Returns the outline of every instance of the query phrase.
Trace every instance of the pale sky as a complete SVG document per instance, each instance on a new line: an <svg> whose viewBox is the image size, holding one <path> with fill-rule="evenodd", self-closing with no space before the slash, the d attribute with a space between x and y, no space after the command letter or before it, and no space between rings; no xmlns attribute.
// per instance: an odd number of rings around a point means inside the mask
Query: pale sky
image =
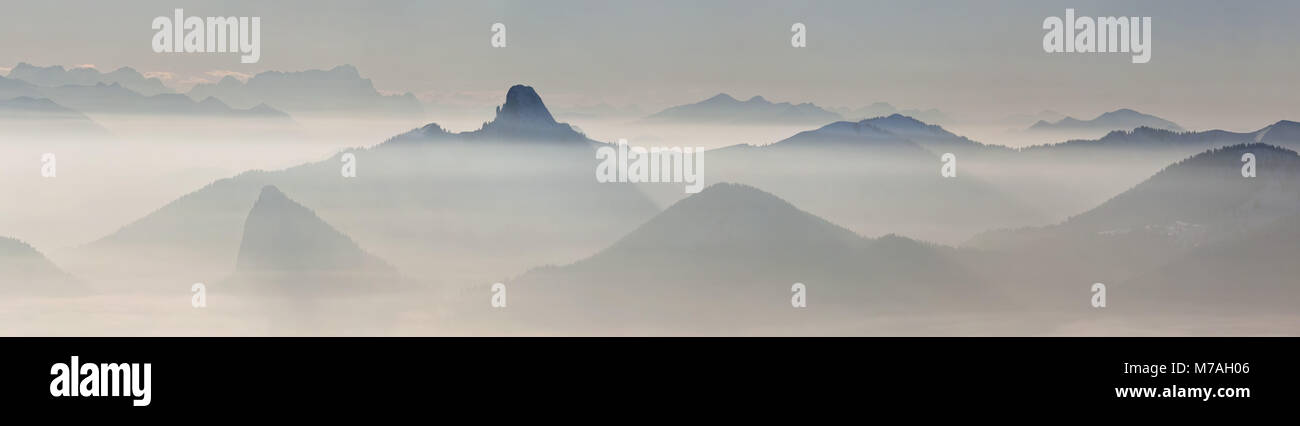
<svg viewBox="0 0 1300 426"><path fill-rule="evenodd" d="M0 23L0 69L22 62L44 65L93 64L104 72L123 66L173 77L167 84L214 78L209 72L255 73L268 70L290 71L353 64L382 91L412 91L427 98L486 103L500 102L508 85L520 83L534 85L549 103L560 106L604 102L620 106L635 104L648 112L725 92L744 100L757 94L776 101L813 102L825 107L860 106L883 100L901 108L938 108L961 120L987 120L1050 109L1085 119L1123 106L1158 115L1192 128L1255 129L1281 119L1300 119L1300 87L1297 83L1300 2L1288 1L769 1L262 1L88 1L24 2L6 5ZM260 16L262 21L261 62L244 65L232 54L161 54L151 51L152 18L171 15L178 6L189 16ZM1042 50L1043 18L1062 15L1069 6L1080 16L1152 16L1152 58L1149 64L1132 64L1128 54L1048 54ZM508 48L494 50L489 44L492 22L507 25ZM808 48L791 48L791 23L807 24Z"/></svg>

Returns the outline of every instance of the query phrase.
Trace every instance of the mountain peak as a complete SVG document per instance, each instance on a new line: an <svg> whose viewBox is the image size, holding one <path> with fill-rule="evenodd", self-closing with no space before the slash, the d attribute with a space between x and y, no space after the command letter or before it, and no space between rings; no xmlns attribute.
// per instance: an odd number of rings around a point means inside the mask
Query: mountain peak
<svg viewBox="0 0 1300 426"><path fill-rule="evenodd" d="M679 248L695 251L730 243L749 249L790 249L796 246L851 243L862 240L857 234L804 211L777 196L747 185L722 182L714 184L674 204L610 248L614 250L649 248Z"/></svg>
<svg viewBox="0 0 1300 426"><path fill-rule="evenodd" d="M702 102L740 102L730 95L726 93L720 93L716 95L707 99Z"/></svg>
<svg viewBox="0 0 1300 426"><path fill-rule="evenodd" d="M533 87L522 85L514 85L508 91L505 104L498 108L494 122L502 122L540 124L552 125L557 123Z"/></svg>
<svg viewBox="0 0 1300 426"><path fill-rule="evenodd" d="M383 263L366 253L353 241L317 216L313 211L291 199L275 186L268 185L263 187L246 220L242 239L236 263L236 271L277 271L284 272L299 271L349 270L379 265Z"/></svg>
<svg viewBox="0 0 1300 426"><path fill-rule="evenodd" d="M348 64L344 64L336 66L329 71L330 73L348 77L351 78L360 78L359 70L355 66Z"/></svg>
<svg viewBox="0 0 1300 426"><path fill-rule="evenodd" d="M815 130L804 131L769 146L776 147L816 147L873 146L877 148L890 147L888 148L919 149L919 147L897 135L874 125L869 119L856 122L846 121L838 121L821 127Z"/></svg>
<svg viewBox="0 0 1300 426"><path fill-rule="evenodd" d="M911 127L918 127L923 128L927 126L927 124L912 117L898 113L895 113L885 117L881 117L865 120L869 123L876 124L886 123L896 125L903 125Z"/></svg>
<svg viewBox="0 0 1300 426"><path fill-rule="evenodd" d="M266 202L271 202L274 200L283 200L288 201L287 196L274 185L267 185L262 188L257 203Z"/></svg>
<svg viewBox="0 0 1300 426"><path fill-rule="evenodd" d="M687 198L668 208L686 216L707 216L728 218L732 221L742 221L746 216L778 214L782 216L802 213L797 207L774 195L748 185L725 182L721 182L709 186L698 193Z"/></svg>
<svg viewBox="0 0 1300 426"><path fill-rule="evenodd" d="M275 291L322 290L352 290L382 288L397 283L400 278L394 269L385 262L363 250L357 243L324 221L308 208L289 198L275 186L267 185L262 188L246 219L231 282Z"/></svg>
<svg viewBox="0 0 1300 426"><path fill-rule="evenodd" d="M773 195L754 187L742 184L726 182L721 182L707 187L700 192L700 198L710 198L715 200L749 198L756 198L765 199L771 202L783 204L788 204L779 198Z"/></svg>
<svg viewBox="0 0 1300 426"><path fill-rule="evenodd" d="M480 129L471 132L451 133L433 123L391 138L389 142L409 143L439 139L449 136L488 142L551 142L587 144L591 141L573 126L555 120L536 91L531 87L524 85L515 85L508 90L506 102L496 108L496 115L494 119L484 123Z"/></svg>

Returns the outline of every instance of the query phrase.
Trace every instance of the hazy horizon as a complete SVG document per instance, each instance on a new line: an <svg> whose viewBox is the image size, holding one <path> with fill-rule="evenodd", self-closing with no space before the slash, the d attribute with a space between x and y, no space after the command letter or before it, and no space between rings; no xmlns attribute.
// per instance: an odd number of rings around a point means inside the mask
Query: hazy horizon
<svg viewBox="0 0 1300 426"><path fill-rule="evenodd" d="M385 93L411 92L432 105L491 107L502 89L518 83L544 88L554 109L606 103L621 107L636 105L648 113L726 92L743 100L758 94L771 100L854 108L885 101L901 108L938 108L971 125L1049 109L1084 120L1117 108L1132 108L1173 120L1190 129L1254 130L1281 119L1300 117L1290 70L1299 64L1291 46L1300 33L1287 17L1300 10L1300 4L1282 1L1227 3L1214 1L1121 3L1092 1L911 3L907 2L689 2L689 7L574 1L547 2L497 1L453 3L400 1L361 5L344 2L245 2L142 1L126 4L76 3L77 13L68 13L68 4L29 3L12 6L0 20L0 36L13 41L41 33L43 42L10 44L0 55L0 68L20 63L74 66L90 64L106 72L125 66L162 77L169 86L182 88L202 80L215 82L221 75L331 68L343 64L355 65ZM1154 22L1152 60L1145 64L1130 64L1126 55L1050 55L1041 50L1043 18L1062 15L1068 6L1082 16L1150 16ZM257 64L241 64L236 56L220 54L156 54L149 49L152 18L169 15L179 7L189 16L259 16L262 20L262 56ZM510 45L502 50L489 47L490 26L497 21L507 25ZM808 27L808 48L790 49L790 25L798 21Z"/></svg>

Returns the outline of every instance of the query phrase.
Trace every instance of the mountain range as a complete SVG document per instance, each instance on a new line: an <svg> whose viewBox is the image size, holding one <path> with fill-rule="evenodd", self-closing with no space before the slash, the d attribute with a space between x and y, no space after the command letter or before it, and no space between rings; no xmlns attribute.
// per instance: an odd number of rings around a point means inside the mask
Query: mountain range
<svg viewBox="0 0 1300 426"><path fill-rule="evenodd" d="M811 103L772 102L761 96L754 96L747 100L741 101L724 92L700 102L672 107L646 117L643 121L653 123L704 124L774 124L797 125L821 125L847 119L855 121L898 114L914 117L932 123L950 122L951 118L937 109L921 110L913 109L901 110L888 103L878 102L859 108L823 108Z"/></svg>
<svg viewBox="0 0 1300 426"><path fill-rule="evenodd" d="M0 99L0 120L9 134L35 134L40 135L57 134L61 136L94 135L99 137L109 133L84 114L57 104L48 99L27 97L23 96L10 99Z"/></svg>
<svg viewBox="0 0 1300 426"><path fill-rule="evenodd" d="M840 115L809 103L794 104L787 102L774 103L760 96L755 96L745 101L741 101L727 94L723 93L697 103L672 107L646 117L644 121L654 123L672 123L751 124L790 124L819 125L843 119Z"/></svg>
<svg viewBox="0 0 1300 426"><path fill-rule="evenodd" d="M343 65L327 70L310 70L294 72L267 71L255 75L244 81L232 76L226 76L217 82L196 85L185 95L178 94L157 78L148 78L127 66L105 74L91 67L66 68L59 66L39 67L20 62L0 84L0 100L21 97L46 98L71 109L86 113L125 114L285 117L285 111L310 114L355 114L412 116L422 114L423 108L413 94L385 95L376 90L371 80L363 78L354 66Z"/></svg>
<svg viewBox="0 0 1300 426"><path fill-rule="evenodd" d="M216 83L195 85L188 93L189 97L196 99L214 98L238 108L251 108L263 104L295 114L366 114L389 115L418 115L423 113L423 108L413 94L385 95L378 92L370 79L362 78L358 70L350 65L341 65L328 70L310 70L291 72L269 71L259 73L243 81L231 76L226 76Z"/></svg>
<svg viewBox="0 0 1300 426"><path fill-rule="evenodd" d="M25 63L20 63L11 69L7 78L21 80L41 87L80 86L93 86L101 83L109 85L116 84L145 96L150 96L175 92L164 85L159 78L149 78L129 67L122 67L109 73L104 73L92 67L75 67L67 70L62 66L56 65L41 67Z"/></svg>
<svg viewBox="0 0 1300 426"><path fill-rule="evenodd" d="M956 136L942 129L901 115L894 115L855 122L841 121L803 132L769 145L740 145L708 151L706 155L710 179L741 183L764 189L809 211L864 235L902 234L930 241L955 243L988 228L1045 220L1037 211L985 181L975 173L963 170L954 178L945 178L940 173L944 163L942 156L954 147L971 147L993 150L977 142Z"/></svg>
<svg viewBox="0 0 1300 426"><path fill-rule="evenodd" d="M11 99L25 97L36 99L47 99L64 107L86 114L128 114L166 116L178 115L281 119L287 119L287 114L263 104L245 109L232 108L217 99L207 98L197 102L182 94L168 93L146 96L129 89L118 83L107 84L100 82L90 85L66 85L51 87L39 86L22 80L0 77L0 99Z"/></svg>
<svg viewBox="0 0 1300 426"><path fill-rule="evenodd" d="M996 292L972 278L954 258L960 251L892 235L868 239L795 207L773 195L747 185L718 183L680 201L602 251L567 266L538 268L512 281L509 288L513 301L509 314L520 324L555 326L581 333L608 333L607 329L636 330L648 327L673 333L732 334L794 323L842 321L903 312L963 312L1005 307ZM807 310L792 308L792 285L802 283L807 291Z"/></svg>
<svg viewBox="0 0 1300 426"><path fill-rule="evenodd" d="M1150 176L1171 164L1207 150L1245 143L1265 143L1294 150L1300 148L1300 124L1284 120L1252 132L1233 132L1218 130L1195 132L1182 132L1144 127L1122 131L1114 131L1095 139L1076 139L1058 143L1013 148L975 142L952 134L938 127L911 126L919 130L907 136L934 152L947 152L955 154L960 170L977 176L1038 212L1050 221L1037 223L1025 222L1020 225L1045 225L1092 208ZM1104 167L1105 173L1097 173L1098 169ZM900 134L906 130L894 128Z"/></svg>
<svg viewBox="0 0 1300 426"><path fill-rule="evenodd" d="M1016 149L981 143L909 116L894 114L856 121L834 121L766 145L738 145L706 151L705 191L683 196L678 185L599 183L591 176L603 143L556 119L532 86L511 86L492 120L473 131L451 132L432 122L371 147L344 150L324 159L281 170L244 172L189 193L111 234L56 258L69 272L140 286L206 282L292 294L313 291L364 295L390 283L463 290L480 303L490 283L509 282L512 308L495 318L521 326L578 333L762 333L796 324L853 324L875 316L1007 311L1087 312L1087 288L1097 282L1109 284L1114 307L1121 312L1292 310L1298 293L1290 281L1300 211L1300 157L1291 149L1300 144L1300 123L1281 121L1254 132L1185 132L1147 127L1108 132L1104 137ZM792 308L789 303L794 282L806 285L809 308ZM1241 177L1241 157L1248 152L1257 158L1258 177ZM53 100L20 97L31 109L61 111ZM940 176L946 154L955 154L957 177ZM50 90L21 81L0 79L0 88ZM482 319L488 304L468 302L467 318ZM33 259L29 245L9 244L24 259ZM357 177L342 176L339 168L353 163ZM651 199L666 196L668 207L661 211Z"/></svg>
<svg viewBox="0 0 1300 426"><path fill-rule="evenodd" d="M953 122L952 118L945 113L937 109L899 109L887 102L876 102L867 106L856 108L842 107L829 109L845 118L856 121L866 119L888 116L897 114L910 117L933 124L944 124Z"/></svg>
<svg viewBox="0 0 1300 426"><path fill-rule="evenodd" d="M1107 283L1138 300L1130 300L1127 305L1153 311L1174 308L1164 297L1194 301L1202 307L1213 305L1214 295L1235 287L1248 292L1293 300L1300 291L1272 278L1256 276L1251 267L1264 274L1290 270L1283 253L1295 253L1299 246L1279 246L1275 237L1300 209L1300 158L1294 151L1265 144L1253 143L1212 149L1165 168L1145 181L1090 210L1055 225L985 232L965 245L1002 254L1007 263L986 266L1006 282L1047 284L1027 288L1048 306L1083 306L1070 293L1094 282ZM1234 255L1218 256L1209 266L1238 261L1226 270L1240 273L1235 280L1222 281L1224 274L1186 275L1187 268L1170 268L1165 265L1190 265L1199 254L1226 252L1230 246L1244 250ZM1257 157L1258 176L1250 178L1241 176L1242 155L1249 153ZM1234 305L1223 299L1223 308L1246 309L1248 304ZM1201 294L1191 289L1217 289ZM1261 254L1257 259L1244 254Z"/></svg>
<svg viewBox="0 0 1300 426"><path fill-rule="evenodd" d="M1172 165L1095 208L1055 225L985 233L956 249L889 235L874 239L862 237L761 190L746 185L718 183L671 206L607 248L571 264L537 268L511 281L510 322L578 334L641 333L667 334L838 333L835 324L852 324L902 311L917 317L931 311L951 314L983 310L1036 312L1045 310L1072 317L1087 312L1092 283L1108 283L1111 308L1122 316L1195 312L1217 314L1293 312L1300 293L1293 280L1300 230L1300 157L1293 151L1255 142L1208 150ZM803 283L810 308L794 308L788 304L793 283ZM1255 154L1260 168L1257 177L1241 177L1241 156Z"/></svg>
<svg viewBox="0 0 1300 426"><path fill-rule="evenodd" d="M1172 122L1152 115L1141 113L1131 109L1120 109L1114 111L1106 112L1091 120L1081 120L1067 116L1055 122L1041 120L1030 126L1028 130L1037 132L1058 131L1080 131L1097 132L1126 131L1142 127L1182 132L1183 128Z"/></svg>
<svg viewBox="0 0 1300 426"><path fill-rule="evenodd" d="M156 275L147 281L195 280L225 274L237 258L244 223L264 187L272 185L312 209L333 226L410 276L437 277L468 283L538 264L552 263L598 249L659 211L633 184L600 184L591 177L598 143L554 120L535 91L528 86L513 86L494 119L473 132L449 133L435 123L407 132L371 148L346 150L321 161L275 171L252 171L218 181L185 196L103 238L70 253L68 257L104 276L121 276L148 271ZM341 177L344 156L356 159L356 178ZM106 264L98 259L127 257L123 262Z"/></svg>

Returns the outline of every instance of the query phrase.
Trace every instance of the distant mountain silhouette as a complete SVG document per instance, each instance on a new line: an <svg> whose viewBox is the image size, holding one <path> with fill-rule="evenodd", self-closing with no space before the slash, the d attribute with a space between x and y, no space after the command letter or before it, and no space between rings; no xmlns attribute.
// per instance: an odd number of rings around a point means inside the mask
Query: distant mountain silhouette
<svg viewBox="0 0 1300 426"><path fill-rule="evenodd" d="M1141 113L1131 109L1120 109L1114 111L1106 112L1091 120L1081 120L1068 116L1055 122L1040 121L1031 126L1028 130L1035 131L1103 131L1130 130L1141 127L1169 130L1177 132L1184 131L1181 127L1170 121L1151 115Z"/></svg>
<svg viewBox="0 0 1300 426"><path fill-rule="evenodd" d="M107 131L83 114L77 111L59 105L48 99L27 97L19 97L6 100L0 99L0 122L5 126L5 130L12 133L33 133L56 132L62 136L91 134L96 135L106 135Z"/></svg>
<svg viewBox="0 0 1300 426"><path fill-rule="evenodd" d="M984 146L907 117L897 115L854 122L835 122L765 146L738 145L706 152L709 175L713 180L743 183L764 189L813 213L865 235L898 233L931 241L956 243L988 228L1035 221L1037 213L967 171L959 172L958 178L944 178L940 173L943 163L941 156L953 146ZM915 141L923 140L930 149Z"/></svg>
<svg viewBox="0 0 1300 426"><path fill-rule="evenodd" d="M198 84L187 95L196 100L212 97L238 108L251 108L262 103L293 114L308 113L351 114L384 114L415 115L423 113L423 108L413 94L383 95L375 89L370 79L362 78L358 70L350 65L341 65L329 70L311 70L292 72L268 71L254 75L245 82L229 76L214 84Z"/></svg>
<svg viewBox="0 0 1300 426"><path fill-rule="evenodd" d="M793 255L809 245L825 245L839 249L848 249L861 242L862 238L848 230L808 213L773 195L747 185L727 183L719 183L710 186L697 195L689 197L677 203L610 247L607 251L639 251L655 249L673 252L696 250L722 250L737 253L749 250L790 250Z"/></svg>
<svg viewBox="0 0 1300 426"><path fill-rule="evenodd" d="M893 105L883 102L876 102L867 106L856 108L843 107L837 108L831 108L830 110L839 114L844 117L850 118L854 118L859 120L874 117L887 116L899 112Z"/></svg>
<svg viewBox="0 0 1300 426"><path fill-rule="evenodd" d="M1128 130L1115 130L1098 139L1077 139L1053 144L1037 145L1025 148L1025 151L1036 152L1066 152L1074 155L1085 154L1086 150L1099 148L1112 149L1120 149L1128 151L1143 150L1172 150L1182 153L1190 151L1193 153L1218 146L1249 141L1253 137L1254 133L1237 133L1218 130L1199 132L1178 132L1170 130L1153 128L1144 126Z"/></svg>
<svg viewBox="0 0 1300 426"><path fill-rule="evenodd" d="M35 85L22 80L0 77L0 99L9 99L23 97L40 98L42 93L39 87Z"/></svg>
<svg viewBox="0 0 1300 426"><path fill-rule="evenodd" d="M720 94L700 102L668 108L646 118L646 122L677 123L746 124L823 124L843 119L840 115L829 111L810 103L793 104L788 102L773 103L760 96L755 96L745 101L740 101L726 94Z"/></svg>
<svg viewBox="0 0 1300 426"><path fill-rule="evenodd" d="M88 119L85 115L73 110L59 105L48 99L40 99L28 97L19 97L7 100L0 100L0 109L9 114L18 115L29 114L41 118L62 118L72 120L84 120Z"/></svg>
<svg viewBox="0 0 1300 426"><path fill-rule="evenodd" d="M81 289L80 283L75 279L61 270L30 245L16 239L0 236L0 277L5 277L0 287L0 294L16 294L43 295L66 294Z"/></svg>
<svg viewBox="0 0 1300 426"><path fill-rule="evenodd" d="M373 291L396 288L400 279L395 269L362 249L353 241L319 218L313 211L290 199L274 186L265 186L248 214L235 264L235 273L232 281L240 284L264 286L280 286L277 291L293 292L340 291Z"/></svg>
<svg viewBox="0 0 1300 426"><path fill-rule="evenodd" d="M515 85L508 90L505 103L497 109L495 119L484 124L480 130L462 135L470 139L485 140L544 140L578 142L588 143L588 139L569 125L556 122L540 97L532 87L521 85Z"/></svg>
<svg viewBox="0 0 1300 426"><path fill-rule="evenodd" d="M1044 110L1034 114L1027 114L1023 113L1010 115L996 121L995 124L1010 126L1014 126L1018 128L1024 128L1040 121L1051 123L1064 119L1066 116L1054 110Z"/></svg>
<svg viewBox="0 0 1300 426"><path fill-rule="evenodd" d="M1240 144L1259 142L1292 149L1300 149L1300 123L1286 120L1282 120L1253 132L1235 132L1220 130L1212 130L1196 132L1183 132L1147 127L1140 127L1127 131L1113 131L1098 139L1081 139L1052 144L1037 145L1025 148L1024 151L1041 155L1063 154L1081 158L1101 151L1117 153L1124 156L1131 156L1138 152L1161 153L1165 155L1174 155L1181 158L1206 150Z"/></svg>
<svg viewBox="0 0 1300 426"><path fill-rule="evenodd" d="M1039 282L1082 285L1093 282L1113 284L1159 280L1150 276L1151 272L1170 262L1178 262L1190 253L1213 249L1258 233L1300 211L1300 157L1293 151L1264 144L1243 144L1207 151L1170 166L1140 184L1093 209L1053 226L987 232L971 240L967 245L1008 255L1009 263L990 267L1000 269L1005 281L1026 283ZM1242 156L1247 153L1255 154L1257 163L1257 178L1241 177ZM1168 307L1155 299L1147 299L1144 306L1154 309ZM1283 255L1300 256L1300 247L1293 246ZM1212 303L1209 298L1200 299L1202 305Z"/></svg>
<svg viewBox="0 0 1300 426"><path fill-rule="evenodd" d="M900 114L894 114L887 116L876 117L864 120L865 123L907 139L925 148L936 155L941 155L946 152L961 153L976 149L989 149L997 151L1004 151L1003 147L995 145L986 145L952 133L940 126L928 123L913 117Z"/></svg>
<svg viewBox="0 0 1300 426"><path fill-rule="evenodd" d="M930 123L949 123L953 120L939 109L928 109L924 110L916 109L899 109L888 103L882 102L877 102L870 105L859 108L833 108L829 110L839 114L843 117L852 121L858 121L866 119L895 115L899 115L911 117Z"/></svg>
<svg viewBox="0 0 1300 426"><path fill-rule="evenodd" d="M1195 156L1167 168L1144 182L1090 211L1070 219L1063 225L1092 232L1123 231L1146 226L1169 226L1179 222L1213 226L1228 231L1254 227L1300 211L1300 188L1293 184L1300 181L1300 159L1295 152L1265 144L1248 144L1215 149ZM1256 157L1257 178L1241 177L1242 156L1248 152Z"/></svg>
<svg viewBox="0 0 1300 426"><path fill-rule="evenodd" d="M1170 166L1129 190L1084 213L1073 217L1058 225L1014 232L1051 235L1061 232L1081 234L1123 234L1149 231L1172 236L1193 226L1199 229L1194 235L1183 235L1194 239L1187 244L1196 244L1212 238L1216 232L1236 232L1271 222L1300 210L1300 188L1290 183L1300 180L1300 160L1293 151L1265 144L1255 143L1212 149ZM1258 176L1254 178L1241 177L1242 156L1247 153L1255 154ZM998 230L984 237L990 237L1007 232ZM995 238L982 241L992 242Z"/></svg>
<svg viewBox="0 0 1300 426"><path fill-rule="evenodd" d="M22 80L39 86L54 87L69 85L80 86L93 86L101 83L110 85L118 84L128 89L146 96L150 96L167 93L175 92L164 85L159 78L147 78L137 71L129 67L122 67L108 73L103 73L94 68L82 67L67 69L59 65L40 67L25 63L18 63L9 73L6 77Z"/></svg>
<svg viewBox="0 0 1300 426"><path fill-rule="evenodd" d="M183 95L167 93L150 96L141 95L117 83L88 85L67 85L55 87L39 87L17 80L0 78L0 100L21 97L46 98L60 105L88 114L139 114L169 116L178 115L234 117L282 119L288 118L285 113L263 105L248 109L234 109L215 99L205 99L199 103Z"/></svg>
<svg viewBox="0 0 1300 426"><path fill-rule="evenodd" d="M572 265L538 269L510 282L511 309L520 321L544 323L556 321L581 330L597 330L606 326L649 325L674 333L717 333L765 327L795 318L831 321L900 312L985 310L999 297L967 274L953 259L957 251L893 236L869 240L802 210L770 194L746 185L719 183L680 201L606 249ZM808 311L795 310L790 304L793 283L803 283L808 289Z"/></svg>
<svg viewBox="0 0 1300 426"><path fill-rule="evenodd" d="M1094 139L1079 139L1009 150L998 146L973 150L953 149L967 168L989 178L997 186L1047 212L1057 221L1094 207L1149 177L1171 164L1212 149L1260 141L1293 150L1300 149L1300 138L1291 132L1296 127L1293 122L1282 121L1255 132L1235 132L1219 130L1182 132L1146 127L1113 131ZM1105 173L1095 171L1104 166Z"/></svg>
<svg viewBox="0 0 1300 426"><path fill-rule="evenodd" d="M829 148L846 147L867 147L897 150L915 150L921 147L901 136L876 126L867 120L857 122L840 121L826 125L815 130L804 131L769 146L773 148L814 148L825 147Z"/></svg>

